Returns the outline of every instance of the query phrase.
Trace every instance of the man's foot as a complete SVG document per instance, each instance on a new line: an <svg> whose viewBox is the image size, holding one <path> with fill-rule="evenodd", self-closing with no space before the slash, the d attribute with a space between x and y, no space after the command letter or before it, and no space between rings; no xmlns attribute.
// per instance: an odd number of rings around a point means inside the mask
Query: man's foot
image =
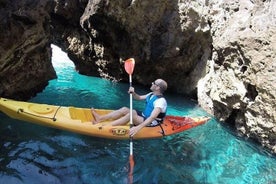
<svg viewBox="0 0 276 184"><path fill-rule="evenodd" d="M92 124L98 124L100 121L100 115L96 113L95 109L93 108L91 108L91 112L94 118L93 120L92 118Z"/></svg>

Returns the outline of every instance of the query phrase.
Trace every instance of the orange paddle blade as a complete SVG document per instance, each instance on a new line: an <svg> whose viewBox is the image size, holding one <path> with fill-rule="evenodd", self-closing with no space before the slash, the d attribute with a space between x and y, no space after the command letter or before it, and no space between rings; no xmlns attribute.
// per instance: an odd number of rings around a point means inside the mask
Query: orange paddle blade
<svg viewBox="0 0 276 184"><path fill-rule="evenodd" d="M129 158L129 162L130 166L129 164L129 170L128 183L131 184L133 183L133 176L134 164L134 160L133 155L130 155Z"/></svg>
<svg viewBox="0 0 276 184"><path fill-rule="evenodd" d="M128 59L124 62L124 66L126 71L129 75L133 75L132 74L134 70L135 62L134 58L130 58Z"/></svg>

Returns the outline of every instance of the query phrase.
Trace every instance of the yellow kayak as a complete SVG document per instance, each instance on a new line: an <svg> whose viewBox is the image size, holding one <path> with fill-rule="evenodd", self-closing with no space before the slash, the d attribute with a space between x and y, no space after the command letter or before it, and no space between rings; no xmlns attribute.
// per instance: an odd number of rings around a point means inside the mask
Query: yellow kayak
<svg viewBox="0 0 276 184"><path fill-rule="evenodd" d="M96 124L92 124L93 118L90 108L84 108L60 106L44 104L33 103L13 100L4 98L0 98L0 111L4 113L12 118L21 120L45 126L91 136L98 137L113 139L129 139L129 125L121 126L113 126L109 125L110 121L107 121ZM132 138L137 139L143 139L158 138L178 133L189 129L205 123L211 118L209 117L189 117L173 116L167 115L164 120L163 123L154 127L144 127ZM99 109L95 109L97 113L102 114L108 113L113 110Z"/></svg>

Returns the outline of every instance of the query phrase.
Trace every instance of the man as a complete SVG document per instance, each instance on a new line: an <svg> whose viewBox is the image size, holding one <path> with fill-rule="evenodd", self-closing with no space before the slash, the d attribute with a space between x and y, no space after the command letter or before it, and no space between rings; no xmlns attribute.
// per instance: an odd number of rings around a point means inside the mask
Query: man
<svg viewBox="0 0 276 184"><path fill-rule="evenodd" d="M145 109L142 113L133 109L133 120L134 126L130 130L130 136L134 136L140 129L146 126L153 126L157 125L162 122L163 118L165 117L167 108L167 104L166 100L163 95L167 88L167 82L162 79L158 79L151 83L153 84L149 90L153 91L145 95L140 95L136 93L133 87L130 87L128 92L131 93L136 100L146 100L146 105ZM102 116L96 113L96 111L92 108L92 113L94 117L95 121L92 123L98 123L107 120L115 120L110 123L114 126L119 125L124 125L130 121L130 109L126 107L123 107L110 113Z"/></svg>

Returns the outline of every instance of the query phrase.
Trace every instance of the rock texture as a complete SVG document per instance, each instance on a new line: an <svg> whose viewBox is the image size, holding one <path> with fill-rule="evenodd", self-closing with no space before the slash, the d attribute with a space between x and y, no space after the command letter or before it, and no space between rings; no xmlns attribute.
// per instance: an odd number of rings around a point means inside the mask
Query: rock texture
<svg viewBox="0 0 276 184"><path fill-rule="evenodd" d="M160 0L146 1L126 1L89 1L84 13L81 18L81 25L90 37L96 47L95 51L97 58L97 65L101 72L108 75L113 78L120 79L118 75L118 68L122 68L122 60L133 56L136 60L136 66L134 80L142 84L147 85L157 77L161 77L170 82L170 89L182 93L191 94L196 91L197 81L206 74L204 69L206 65L207 59L211 54L211 39L209 26L206 20L200 18L198 13L194 9L187 6L181 6L175 1ZM180 81L182 85L178 85Z"/></svg>
<svg viewBox="0 0 276 184"><path fill-rule="evenodd" d="M212 55L212 59L208 61L209 73L199 83L199 88L198 92L199 102L203 107L222 121L233 123L241 134L259 141L260 143L276 153L276 94L275 85L276 79L275 75L276 69L276 12L275 14L276 5L276 1L256 1L243 0L239 1L222 2L218 1L209 4L209 20L212 26L213 50Z"/></svg>
<svg viewBox="0 0 276 184"><path fill-rule="evenodd" d="M50 62L51 52L50 46L51 42L50 35L50 18L47 9L47 3L35 1L9 1L1 0L0 3L0 96L11 96L16 99L28 98L35 95L35 94L43 89L48 84L48 80L56 77L55 72Z"/></svg>
<svg viewBox="0 0 276 184"><path fill-rule="evenodd" d="M161 77L169 82L169 90L179 93L197 96L200 105L209 112L213 114L220 120L234 124L242 134L257 140L263 145L276 153L275 88L275 68L276 30L275 0L235 0L231 1L213 0L186 1L154 0L150 1L136 0L122 0L118 1L98 0L0 0L0 96L16 98L29 98L47 85L47 81L56 77L55 73L50 61L51 57L50 43L54 43L66 51L75 64L76 68L81 74L105 77L116 81L123 80L127 81L128 77L123 70L123 60L130 57L135 57L136 65L134 79L135 83L147 85L156 78Z"/></svg>

